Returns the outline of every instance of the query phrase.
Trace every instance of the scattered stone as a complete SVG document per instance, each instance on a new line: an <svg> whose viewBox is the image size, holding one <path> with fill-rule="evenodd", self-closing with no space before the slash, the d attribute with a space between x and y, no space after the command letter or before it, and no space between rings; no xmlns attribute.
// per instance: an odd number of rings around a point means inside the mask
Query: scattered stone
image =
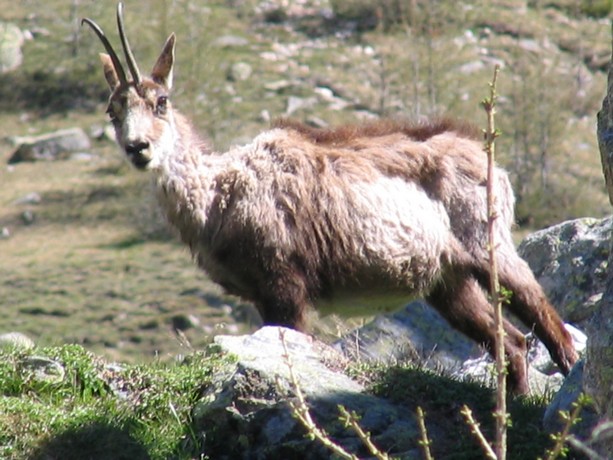
<svg viewBox="0 0 613 460"><path fill-rule="evenodd" d="M249 40L243 37L232 35L224 35L219 37L212 42L212 45L216 47L222 48L241 47L249 45Z"/></svg>
<svg viewBox="0 0 613 460"><path fill-rule="evenodd" d="M329 126L329 123L322 119L318 117L313 115L308 115L305 122L311 126L318 128L325 128Z"/></svg>
<svg viewBox="0 0 613 460"><path fill-rule="evenodd" d="M76 152L71 154L68 158L69 160L74 161L89 162L96 158L97 157L93 154L88 152Z"/></svg>
<svg viewBox="0 0 613 460"><path fill-rule="evenodd" d="M42 200L40 195L36 192L31 192L16 200L15 200L14 204L19 205L31 205L40 204Z"/></svg>
<svg viewBox="0 0 613 460"><path fill-rule="evenodd" d="M264 109L259 113L258 120L262 122L269 123L270 123L271 119L271 116L268 110Z"/></svg>
<svg viewBox="0 0 613 460"><path fill-rule="evenodd" d="M65 373L64 367L58 362L49 358L41 356L28 356L23 359L20 364L21 372L26 374L25 380L33 383L44 384L52 384L61 382L64 379Z"/></svg>
<svg viewBox="0 0 613 460"><path fill-rule="evenodd" d="M86 133L80 128L72 128L58 131L37 136L18 138L19 144L16 150L9 159L9 165L20 162L51 161L69 158L71 153L86 151L90 148L90 140Z"/></svg>
<svg viewBox="0 0 613 460"><path fill-rule="evenodd" d="M110 141L115 142L115 131L113 126L109 123L103 125L102 124L98 124L91 126L89 131L91 138L101 141Z"/></svg>
<svg viewBox="0 0 613 460"><path fill-rule="evenodd" d="M238 62L233 64L230 68L227 76L228 80L236 82L239 81L246 81L251 77L253 70L252 66L250 64L243 62Z"/></svg>
<svg viewBox="0 0 613 460"><path fill-rule="evenodd" d="M31 225L35 222L36 218L36 216L32 211L28 210L21 212L21 219L24 225Z"/></svg>
<svg viewBox="0 0 613 460"><path fill-rule="evenodd" d="M325 101L327 102L331 102L335 100L335 96L333 91L328 87L322 86L318 86L314 88L314 92L319 96Z"/></svg>
<svg viewBox="0 0 613 460"><path fill-rule="evenodd" d="M31 35L33 39L40 38L44 38L49 37L51 36L51 32L46 28L38 26L39 27L34 27L28 30L30 36Z"/></svg>
<svg viewBox="0 0 613 460"><path fill-rule="evenodd" d="M0 349L16 349L27 350L31 349L35 347L34 341L24 334L19 332L8 332L0 335Z"/></svg>
<svg viewBox="0 0 613 460"><path fill-rule="evenodd" d="M354 115L358 120L367 121L371 121L376 120L380 118L377 114L371 111L364 108L358 108L354 111Z"/></svg>
<svg viewBox="0 0 613 460"><path fill-rule="evenodd" d="M0 230L0 239L7 239L11 237L10 230L6 227L2 227Z"/></svg>
<svg viewBox="0 0 613 460"><path fill-rule="evenodd" d="M327 87L318 86L313 91L325 102L329 103L329 109L331 110L340 111L345 109L351 105L349 102L337 96L331 88Z"/></svg>
<svg viewBox="0 0 613 460"><path fill-rule="evenodd" d="M240 330L239 326L236 324L231 323L219 322L215 327L216 332L219 333L222 331L227 334L233 334L231 335L237 334Z"/></svg>
<svg viewBox="0 0 613 460"><path fill-rule="evenodd" d="M279 80L265 84L264 87L266 90L276 92L281 92L295 85L289 80L284 80L286 79L282 80Z"/></svg>
<svg viewBox="0 0 613 460"><path fill-rule="evenodd" d="M537 40L529 38L525 38L527 39L522 39L518 40L518 45L521 50L539 55L542 53L544 46L548 46L549 44L537 41Z"/></svg>
<svg viewBox="0 0 613 460"><path fill-rule="evenodd" d="M483 70L486 66L484 62L480 60L469 62L462 65L458 68L458 72L465 75L469 75Z"/></svg>
<svg viewBox="0 0 613 460"><path fill-rule="evenodd" d="M313 107L317 103L317 99L314 97L305 98L294 96L289 96L287 101L286 114L291 115L300 110L301 110Z"/></svg>
<svg viewBox="0 0 613 460"><path fill-rule="evenodd" d="M18 68L22 63L23 59L22 48L24 41L24 36L21 30L14 24L3 22L0 21L0 74L8 72Z"/></svg>

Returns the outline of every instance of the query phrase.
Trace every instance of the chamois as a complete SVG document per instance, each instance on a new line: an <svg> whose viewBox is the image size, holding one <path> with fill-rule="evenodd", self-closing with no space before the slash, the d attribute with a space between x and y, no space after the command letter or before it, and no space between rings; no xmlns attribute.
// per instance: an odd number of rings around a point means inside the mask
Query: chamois
<svg viewBox="0 0 613 460"><path fill-rule="evenodd" d="M121 3L117 10L118 30L131 79L101 28L92 19L82 19L97 35L108 53L101 56L105 77L111 91L107 112L115 129L118 144L136 169L152 171L160 206L201 268L228 292L254 302L265 324L280 325L305 330L305 311L312 305L320 310L372 314L398 308L413 297L422 296L448 320L451 325L491 351L495 342L494 311L485 293L489 282L487 243L486 176L487 158L476 130L465 123L444 119L418 123L387 120L321 130L285 119L254 138L250 144L216 154L200 139L186 118L173 108L169 94L173 84L175 34L169 36L148 78L141 75L124 31ZM507 307L544 342L561 371L566 375L578 357L571 339L527 264L517 255L512 239L514 196L506 172L497 167L494 187L497 198L496 241L501 285L511 292ZM526 342L523 333L505 319L505 350L509 363L508 388L517 395L528 392Z"/></svg>

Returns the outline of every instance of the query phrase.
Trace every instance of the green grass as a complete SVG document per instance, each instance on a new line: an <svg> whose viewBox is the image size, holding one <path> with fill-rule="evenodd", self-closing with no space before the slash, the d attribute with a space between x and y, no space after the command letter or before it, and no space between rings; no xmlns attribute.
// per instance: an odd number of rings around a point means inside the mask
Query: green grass
<svg viewBox="0 0 613 460"><path fill-rule="evenodd" d="M214 354L195 353L180 362L165 364L159 362L146 365L110 367L79 345L37 349L28 353L0 351L0 430L0 457L7 460L32 459L80 459L84 458L109 459L193 459L202 448L191 427L190 412L194 403L213 378L230 360ZM54 383L42 382L34 378L24 365L33 354L59 362L65 369L64 379Z"/></svg>
<svg viewBox="0 0 613 460"><path fill-rule="evenodd" d="M484 458L484 454L461 413L461 408L465 404L470 408L488 440L493 441L495 398L494 390L476 382L458 380L413 364L404 364L386 368L370 369L371 391L377 395L388 399L414 413L419 405L426 413L426 427L431 429L429 436L433 443L431 447L434 458L440 458L458 460L479 460ZM543 455L552 443L548 432L542 429L541 421L550 396L531 396L511 399L508 408L511 420L511 424L508 435L508 459L513 460L533 460Z"/></svg>
<svg viewBox="0 0 613 460"><path fill-rule="evenodd" d="M78 345L65 345L58 347L36 348L28 351L0 350L0 440L0 458L8 460L45 459L177 459L205 458L206 450L200 429L191 422L192 409L219 375L226 374L234 363L233 358L217 354L214 350L189 354L181 360L134 365L112 365ZM431 448L435 458L464 460L485 458L460 412L462 405L468 404L487 438L492 439L495 398L492 390L477 382L461 381L413 364L401 364L390 367L363 364L352 366L349 371L354 377L370 382L370 391L375 395L386 398L413 414L419 405L426 413L426 424L432 444ZM548 396L511 399L509 406L512 423L508 436L509 460L533 460L543 455L553 442L541 426L542 415L548 401ZM35 377L29 362L43 358L62 365L63 373L54 372L49 379Z"/></svg>

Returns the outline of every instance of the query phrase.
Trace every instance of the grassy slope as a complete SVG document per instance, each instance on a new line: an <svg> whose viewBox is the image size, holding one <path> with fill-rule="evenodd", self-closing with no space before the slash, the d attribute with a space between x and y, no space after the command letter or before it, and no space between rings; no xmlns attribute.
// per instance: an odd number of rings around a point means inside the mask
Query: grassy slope
<svg viewBox="0 0 613 460"><path fill-rule="evenodd" d="M576 96L573 69L545 42L567 42L596 54L608 47L607 25L579 17L570 24L559 10L528 10L518 16L515 2L494 3L493 12L484 7L438 10L443 23L433 25L430 37L408 37L403 30L373 31L348 38L333 34L311 37L310 31L324 28L318 19L297 21L291 26L256 21L249 1L232 10L221 0L203 5L197 2L156 1L153 6L127 1L125 10L133 47L144 70L153 62L165 37L174 29L178 34L175 102L220 149L249 138L267 125L260 112L283 115L288 96L314 97L314 87L328 85L352 104L343 110L332 109L334 104L317 95L314 105L294 113L297 118L316 116L332 123L360 118L364 108L421 115L447 108L450 112L479 122L484 116L478 105L492 73L488 65L464 76L457 67L479 58L480 43L456 41L470 25L476 35L503 22L511 32L490 35L489 53L513 63L501 73L499 125L505 134L517 130L518 88L524 77L540 72L550 80L537 80L535 91L547 102L559 98L555 115L573 126L552 121L550 175L564 174L561 184L569 189L555 198L565 202L565 218L584 212L595 215L606 209L593 130L593 120L605 76L597 72L587 94ZM12 238L0 240L0 304L4 317L1 330L19 330L29 334L42 345L76 341L113 359L142 359L159 355L166 358L182 350L171 326L174 315L195 315L203 326L186 331L188 341L198 348L214 333L236 323L223 305L232 302L193 268L186 250L180 247L157 220L146 177L125 166L110 141L98 141L91 150L98 156L93 161L19 165L0 168L0 226L9 229ZM96 57L102 46L89 30L75 28L77 17L94 17L114 39L114 4L106 2L82 3L72 10L70 1L5 2L2 15L27 29L45 28L49 34L26 43L24 68L0 78L0 158L7 159L12 149L7 137L77 125L87 130L102 123L106 90ZM231 82L225 77L231 65L240 61L252 64L254 74L248 81ZM223 47L215 43L222 34L247 38L246 45ZM511 134L500 138L499 157L506 162L518 162L518 156L507 156ZM538 42L549 51L537 56L521 47ZM33 191L41 196L40 204L24 204L17 201ZM289 87L278 91L267 90L266 84L286 80ZM34 213L34 223L26 226L21 217L24 211ZM537 208L539 196L520 206ZM517 177L518 192L527 177ZM547 194L539 202L547 210ZM553 116L548 104L543 116ZM527 35L513 38L513 31ZM586 118L575 118L583 110Z"/></svg>
<svg viewBox="0 0 613 460"><path fill-rule="evenodd" d="M190 264L188 252L171 238L155 216L147 179L124 165L111 142L95 142L92 151L98 156L94 161L19 165L0 168L0 227L9 228L12 237L0 241L0 332L16 330L29 334L40 346L77 342L110 360L158 362L203 346L218 331L247 331L253 326L239 322L222 306L236 302L226 297ZM347 110L332 110L329 103L319 98L316 104L295 114L299 119L314 115L333 123L359 117L359 108L377 109L381 104L390 113L419 105L425 114L432 94L437 107L450 107L450 112L480 121L483 116L478 106L492 73L488 66L468 76L457 72L459 66L479 57L477 47L457 46L439 36L430 44L396 30L384 35L372 30L358 39L345 40L333 35L313 39L280 25L254 23L249 5L233 10L220 1L210 3L158 1L147 3L126 0L126 15L133 46L144 69L153 62L166 35L173 29L179 36L175 104L194 118L196 124L220 148L242 141L266 126L259 113L283 114L288 94L311 97L315 85L326 81L356 105ZM77 53L73 55L72 17L91 16L112 34L114 26L113 2L80 2L73 15L68 0L0 1L2 16L26 28L45 27L51 35L26 43L24 68L0 79L0 159L7 160L12 148L5 136L23 135L76 125L87 129L102 122L105 91L96 56L101 47L90 32L81 32ZM548 76L543 85L530 89L545 98L564 100L553 134L561 147L553 162L553 172L565 171L564 181L580 184L589 193L570 193L573 216L588 202L591 215L606 211L592 121L601 96L596 89L581 97L570 83L576 75L573 66L556 68L556 55L547 55L551 68L529 53L517 51L518 40L505 34L494 35L491 46L495 57L516 53L514 66L502 72L500 94L510 94L539 71ZM580 18L567 25L556 12L529 10L524 16L512 13L513 1L497 5L493 14L479 7L460 14L445 29L451 38L462 34L458 19L474 25L488 17L536 32L536 39L562 40L589 50L609 47L608 25ZM33 399L18 403L3 391L2 410L27 415L18 429L31 430L31 442L43 440L48 433L37 432L37 422L47 424L59 404L66 421L72 419L81 403L51 401L48 390L22 390ZM227 82L226 74L231 64L240 60L252 64L255 76L245 82ZM499 120L504 132L512 132L512 114L519 101L502 99ZM177 335L173 330L173 319L177 314L195 315L202 324ZM227 33L247 38L249 45L229 48L214 46L214 39ZM431 52L446 59L433 59L431 69L436 76L429 89L423 81ZM290 88L279 92L265 90L266 83L288 79ZM42 197L39 204L21 204L17 201L33 191ZM35 221L27 226L20 217L25 210L34 213ZM99 410L107 402L85 403L83 411ZM262 59L260 53L277 50L278 60ZM44 419L36 408L41 404L51 409ZM597 81L604 92L604 73L591 76ZM584 111L585 118L571 120L571 115ZM19 435L2 443L7 450ZM412 54L419 56L421 67L416 69ZM291 47L298 39L304 46Z"/></svg>
<svg viewBox="0 0 613 460"><path fill-rule="evenodd" d="M546 102L555 97L561 100L559 118L585 111L586 118L573 121L573 127L551 123L555 158L551 158L550 174L564 170L563 184L570 189L557 199L568 198L567 217L579 213L589 204L592 215L606 209L593 130L593 119L599 97L597 84L579 98L570 84L575 77L565 60L546 51L543 63L523 48L534 42L570 43L595 54L608 46L607 25L579 17L570 24L558 10L529 10L518 16L513 1L495 5L493 13L484 7L440 11L446 27L434 26L430 42L420 36L408 38L403 30L373 31L348 39L330 34L311 39L307 33L322 24L314 20L295 23L292 27L255 21L249 1L232 10L222 1L208 3L157 1L153 7L127 1L125 10L134 48L144 70L153 62L165 37L174 29L178 34L175 105L192 116L197 126L220 148L245 140L266 126L259 113L283 114L288 95L312 97L314 86L327 84L354 104L343 110L334 110L328 101L318 97L315 104L294 114L299 119L314 115L333 123L358 117L362 108L415 112L414 116L446 107L453 113L479 121L484 117L478 105L492 70L487 66L465 76L456 68L479 57L479 47L451 40L472 24L476 34L503 22L511 32L492 35L488 42L492 57L503 57L515 66L502 71L499 123L504 132L512 132L518 100L509 100L524 76L540 72L549 76L536 89ZM1 240L0 293L4 330L22 330L43 345L77 341L118 360L174 354L181 349L171 327L174 314L196 315L208 328L187 330L188 340L200 347L211 331L235 321L221 305L231 302L192 267L188 256L157 220L146 177L124 166L111 142L96 142L91 150L98 156L94 161L20 165L0 168L0 226L9 229L12 238ZM96 56L102 47L90 31L75 29L75 19L86 15L95 19L114 37L114 5L110 3L80 4L73 10L68 1L3 2L3 16L28 29L44 28L50 33L26 44L23 68L0 79L0 124L3 133L0 155L5 160L12 150L7 137L78 125L86 129L104 122L103 105L106 92ZM245 82L228 82L226 75L232 63L241 61L251 63L255 75ZM221 34L247 38L247 45L220 48L215 41ZM17 201L33 191L41 196L40 204L24 204ZM289 88L279 91L266 90L266 84L287 79ZM20 217L24 211L34 213L34 223L26 226ZM505 152L510 136L501 136L499 152ZM515 162L518 158L501 155L502 161ZM604 82L604 75L596 73L590 78ZM555 95L547 93L548 87L560 88ZM513 38L513 31L527 35Z"/></svg>

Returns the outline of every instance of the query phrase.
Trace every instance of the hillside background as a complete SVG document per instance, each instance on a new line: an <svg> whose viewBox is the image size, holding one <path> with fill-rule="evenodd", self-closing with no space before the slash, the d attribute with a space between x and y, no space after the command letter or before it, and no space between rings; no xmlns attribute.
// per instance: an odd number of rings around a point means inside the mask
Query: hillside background
<svg viewBox="0 0 613 460"><path fill-rule="evenodd" d="M484 125L485 117L479 103L487 94L494 66L500 64L498 125L502 132L497 148L500 162L509 169L517 196L518 234L580 216L600 217L610 212L604 188L595 133L596 114L606 89L606 70L610 54L610 1L540 1L302 0L130 1L125 2L126 27L135 54L143 72L153 64L167 35L177 32L174 106L187 114L218 151L248 141L277 117L289 116L320 126L385 116L419 117L448 114ZM126 165L111 140L104 136L106 88L97 56L103 47L89 29L79 27L80 17L90 17L101 25L117 48L114 2L50 0L0 1L0 21L14 23L26 33L23 65L0 76L0 332L21 331L43 346L75 341L109 359L130 360L166 359L207 342L214 334L246 332L259 325L251 307L226 296L192 265L188 254L160 220L150 194L149 178ZM75 126L83 128L95 139L89 155L66 161L7 165L16 138ZM351 326L344 321L318 322L319 333L334 336Z"/></svg>

